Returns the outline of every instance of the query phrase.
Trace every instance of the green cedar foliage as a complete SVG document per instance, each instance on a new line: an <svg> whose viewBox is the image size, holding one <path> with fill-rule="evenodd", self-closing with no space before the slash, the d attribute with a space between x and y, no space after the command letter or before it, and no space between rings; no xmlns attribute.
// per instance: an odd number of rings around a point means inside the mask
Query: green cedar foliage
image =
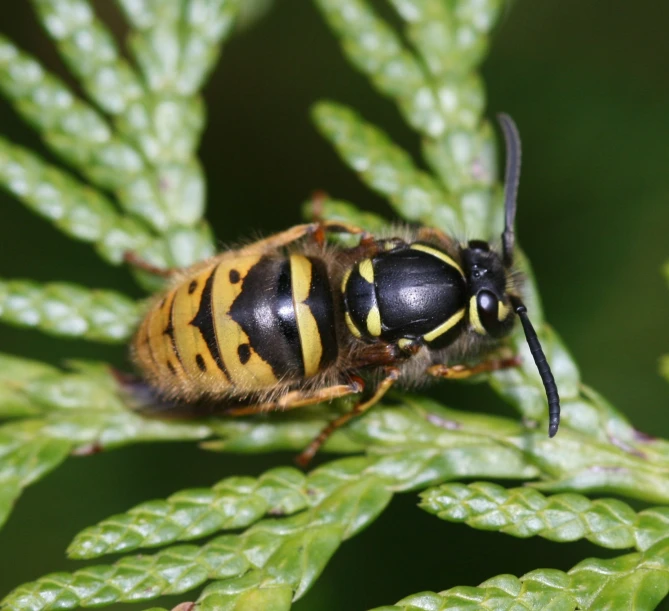
<svg viewBox="0 0 669 611"><path fill-rule="evenodd" d="M415 594L381 610L507 609L653 609L669 590L669 508L655 506L638 512L618 499L591 500L581 493L609 493L669 505L669 443L641 436L615 408L581 382L577 366L558 337L544 321L528 262L522 260L528 281L526 301L556 377L563 401L563 425L556 439L547 439L544 392L520 329L509 341L524 365L488 376L492 388L519 411L520 420L456 411L414 394L395 395L392 405L377 408L333 436L324 451L356 454L327 463L306 474L290 467L272 469L256 478L233 476L207 488L184 490L162 500L146 502L80 532L67 550L72 559L91 559L115 553L122 557L67 573L54 573L15 588L0 604L1 609L61 609L151 600L164 594L182 594L203 609L284 611L314 583L340 545L376 519L396 492L420 491L422 508L442 519L521 537L539 536L563 542L584 538L605 548L634 551L608 560L586 559L567 572L543 568L522 576L498 575L477 586ZM214 241L204 220L204 174L195 154L205 123L203 102L198 92L236 24L253 14L241 0L116 0L130 26L129 47L135 67L120 55L115 41L86 0L32 0L35 10L89 101L83 99L8 40L0 37L0 90L63 165L59 167L0 137L0 186L64 233L91 244L108 264L119 265L128 250L160 267L185 266L214 252ZM314 0L350 60L382 94L394 101L408 126L420 135L425 171L371 120L336 102L321 102L312 110L315 124L361 181L388 200L399 218L478 237L497 235L501 227L501 190L493 127L483 116L486 95L476 70L487 50L489 36L503 8L502 0L388 0L405 30L400 34L374 12L368 0ZM206 420L187 424L145 419L128 409L106 364L71 362L63 369L5 354L0 355L0 524L5 521L22 490L71 456L142 441L199 440L211 451L259 452L302 449L332 416L331 406L278 415L272 419ZM105 342L127 342L143 307L122 294L57 283L40 285L28 280L0 280L0 320L58 335ZM377 230L386 222L344 201L325 199L323 215ZM486 481L458 485L460 478L527 480L528 487L507 489ZM136 270L137 281L150 291L160 283Z"/></svg>

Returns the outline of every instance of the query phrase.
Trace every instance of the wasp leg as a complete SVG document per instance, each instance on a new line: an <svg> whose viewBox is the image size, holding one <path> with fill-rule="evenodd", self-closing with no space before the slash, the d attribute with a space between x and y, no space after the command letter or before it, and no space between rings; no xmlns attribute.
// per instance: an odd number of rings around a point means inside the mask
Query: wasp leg
<svg viewBox="0 0 669 611"><path fill-rule="evenodd" d="M317 228L313 234L314 240L321 246L325 243L326 233L333 233L355 235L361 235L361 244L368 244L374 242L374 238L368 232L357 226L343 222L337 221L326 221L328 220L316 222Z"/></svg>
<svg viewBox="0 0 669 611"><path fill-rule="evenodd" d="M131 266L142 270L150 274L161 277L169 278L176 274L181 272L183 268L172 268L166 269L157 267L148 262L140 257L132 251L128 251L123 254L124 262Z"/></svg>
<svg viewBox="0 0 669 611"><path fill-rule="evenodd" d="M272 251L286 246L307 236L312 236L317 243L324 244L327 233L342 233L361 236L361 244L364 243L368 247L376 241L363 229L353 225L337 221L322 221L304 224L294 226L289 229L248 245L235 252L239 256L254 255ZM146 261L133 252L129 251L124 254L124 259L126 263L153 275L168 278L187 270L191 271L202 266L204 262L198 262L194 266L186 268L172 268L166 269L157 267Z"/></svg>
<svg viewBox="0 0 669 611"><path fill-rule="evenodd" d="M328 199L328 195L325 191L318 189L312 193L308 207L307 216L314 221L319 222L323 220L324 210L324 202Z"/></svg>
<svg viewBox="0 0 669 611"><path fill-rule="evenodd" d="M398 379L400 372L398 368L389 366L386 370L386 376L378 385L372 397L365 401L357 404L348 412L330 422L308 446L297 456L296 461L301 467L306 467L326 440L339 428L343 426L353 419L364 413L380 401L387 392Z"/></svg>
<svg viewBox="0 0 669 611"><path fill-rule="evenodd" d="M353 369L364 368L378 366L391 366L407 356L396 344L391 344L378 342L366 345L356 352L349 365Z"/></svg>
<svg viewBox="0 0 669 611"><path fill-rule="evenodd" d="M329 401L349 395L359 393L364 390L364 384L361 379L355 378L348 384L335 385L320 389L311 392L307 391L294 390L287 393L275 401L234 408L225 411L225 416L244 416L265 413L269 411L288 410L307 406Z"/></svg>
<svg viewBox="0 0 669 611"><path fill-rule="evenodd" d="M296 225L286 230L255 242L244 247L238 251L239 255L255 254L274 250L288 245L308 235L315 233L319 227L317 223L304 224Z"/></svg>
<svg viewBox="0 0 669 611"><path fill-rule="evenodd" d="M326 192L322 190L316 190L311 197L308 216L312 221L323 226L330 224L333 226L344 228L341 232L355 234L367 233L359 227L343 221L329 221L324 218L324 202L329 198Z"/></svg>
<svg viewBox="0 0 669 611"><path fill-rule="evenodd" d="M358 257L363 256L372 256L384 250L390 249L386 246L386 242L404 243L398 239L391 239L378 241L367 231L359 227L343 221L328 221L323 218L323 213L324 203L329 196L322 190L317 190L312 194L310 208L308 215L313 221L321 225L322 231L318 232L315 238L319 244L323 245L326 232L339 233L345 233L353 235L361 235L360 245L349 250L347 252L355 253Z"/></svg>
<svg viewBox="0 0 669 611"><path fill-rule="evenodd" d="M346 233L356 235L360 235L364 237L368 235L363 229L356 226L336 221L321 221L293 226L289 229L253 243L239 250L237 254L244 255L253 254L270 251L284 247L306 236L313 236L318 243L323 244L326 233Z"/></svg>
<svg viewBox="0 0 669 611"><path fill-rule="evenodd" d="M457 243L453 238L447 235L442 231L436 228L430 227L419 227L417 234L418 241L436 241L444 245L445 247L450 248L454 247Z"/></svg>
<svg viewBox="0 0 669 611"><path fill-rule="evenodd" d="M437 364L430 367L426 370L428 374L437 377L448 379L465 379L482 373L495 371L507 368L516 367L521 364L521 360L518 356L510 358L484 361L474 366L461 365L454 365L450 366L443 364Z"/></svg>

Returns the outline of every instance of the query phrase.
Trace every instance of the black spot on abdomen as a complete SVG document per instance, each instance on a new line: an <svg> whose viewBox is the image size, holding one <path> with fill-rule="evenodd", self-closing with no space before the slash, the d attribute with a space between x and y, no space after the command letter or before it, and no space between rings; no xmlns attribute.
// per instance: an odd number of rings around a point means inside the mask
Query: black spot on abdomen
<svg viewBox="0 0 669 611"><path fill-rule="evenodd" d="M240 361L244 366L248 362L251 356L251 350L249 344L240 344L237 350Z"/></svg>

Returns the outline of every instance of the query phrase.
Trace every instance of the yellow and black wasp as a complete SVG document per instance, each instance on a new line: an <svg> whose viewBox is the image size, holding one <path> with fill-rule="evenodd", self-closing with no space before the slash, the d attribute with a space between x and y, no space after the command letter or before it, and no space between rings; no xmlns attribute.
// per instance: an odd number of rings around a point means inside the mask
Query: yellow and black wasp
<svg viewBox="0 0 669 611"><path fill-rule="evenodd" d="M518 277L512 270L514 250L514 224L520 167L520 139L513 119L503 114L499 117L506 141L505 224L499 253L487 241L475 240L462 244L434 228L403 229L385 237L373 236L357 227L330 221L300 225L237 250L224 252L185 270L171 271L172 283L151 305L133 340L133 359L157 397L169 404L206 402L220 407L221 414L238 415L296 408L364 392L365 378L375 380L375 387L348 412L331 422L298 458L306 464L333 431L377 403L395 383L416 383L430 378L467 376L517 364L517 359L483 360L471 368L460 363L485 354L512 329L517 314L546 389L550 415L549 435L556 435L561 411L556 384L522 301ZM327 244L326 235L332 232L358 235L360 243L349 248Z"/></svg>

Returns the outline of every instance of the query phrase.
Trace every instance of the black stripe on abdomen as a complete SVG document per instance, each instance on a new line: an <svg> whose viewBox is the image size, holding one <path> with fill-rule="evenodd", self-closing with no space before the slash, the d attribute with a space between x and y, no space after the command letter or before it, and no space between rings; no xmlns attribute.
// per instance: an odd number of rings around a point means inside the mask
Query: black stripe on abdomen
<svg viewBox="0 0 669 611"><path fill-rule="evenodd" d="M263 258L249 270L243 280L241 292L230 308L229 315L243 330L249 338L250 347L266 362L270 365L277 378L299 378L304 376L301 348L294 305L292 297L290 259Z"/></svg>
<svg viewBox="0 0 669 611"><path fill-rule="evenodd" d="M332 291L327 273L327 269L322 260L309 257L312 267L312 275L309 295L305 303L311 311L316 321L322 347L322 353L319 370L323 369L335 361L338 355L338 348Z"/></svg>
<svg viewBox="0 0 669 611"><path fill-rule="evenodd" d="M206 280L200 300L198 311L196 315L190 323L199 330L213 359L229 381L231 380L228 372L222 359L218 345L213 317L212 304L212 288L218 265L212 271Z"/></svg>
<svg viewBox="0 0 669 611"><path fill-rule="evenodd" d="M163 333L168 336L173 350L176 357L182 369L184 368L180 353L177 344L175 336L175 331L173 323L174 306L176 299L176 290L172 297L169 312L169 320L168 324Z"/></svg>

